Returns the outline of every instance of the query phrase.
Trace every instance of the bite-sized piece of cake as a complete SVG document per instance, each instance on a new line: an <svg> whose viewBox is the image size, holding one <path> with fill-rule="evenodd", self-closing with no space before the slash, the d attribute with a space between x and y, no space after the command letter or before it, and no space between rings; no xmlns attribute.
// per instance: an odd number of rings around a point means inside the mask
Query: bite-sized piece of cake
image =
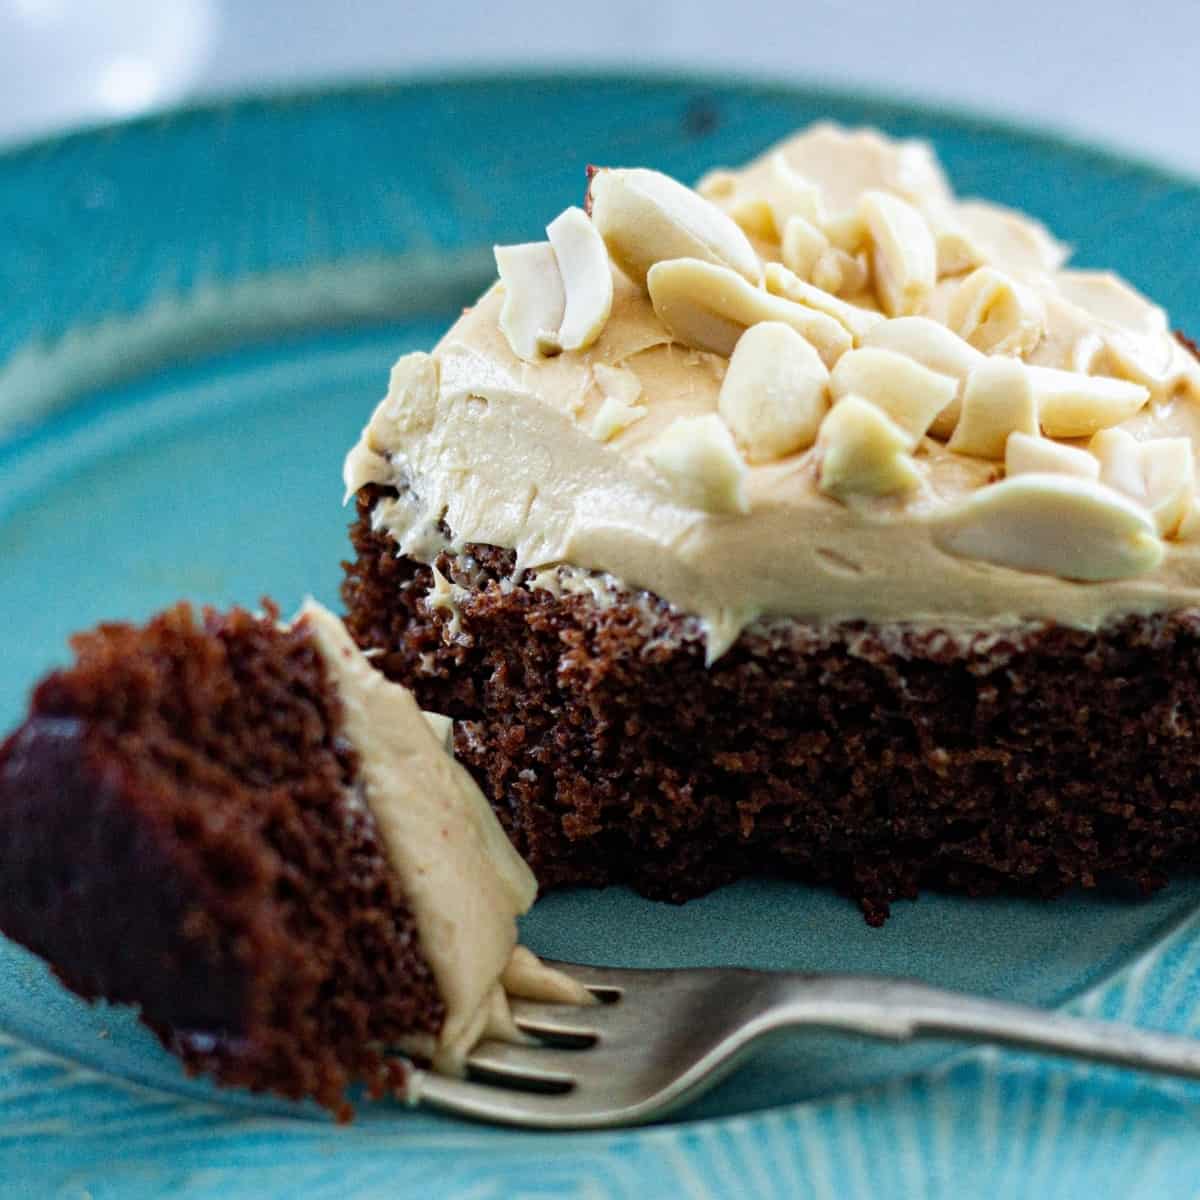
<svg viewBox="0 0 1200 1200"><path fill-rule="evenodd" d="M1033 218L955 196L927 145L821 125L782 143L742 170L713 172L694 191L650 169L594 169L586 198L591 231L573 214L569 255L551 223L546 241L497 250L501 278L429 353L405 356L345 468L359 510L344 590L353 638L426 704L458 716L457 747L543 884L626 881L678 900L749 871L783 870L846 887L878 921L892 899L931 885L1052 893L1111 873L1149 886L1200 851L1200 698L1196 690L1200 541L1194 458L1200 427L1200 365L1157 307L1111 273L1068 269L1066 250ZM608 251L611 290L596 284L597 248Z"/></svg>
<svg viewBox="0 0 1200 1200"><path fill-rule="evenodd" d="M361 1082L375 1096L403 1087L406 1076L401 1050L454 1071L480 1036L512 1036L505 989L581 998L516 945L516 917L532 903L536 884L469 776L445 750L449 721L421 712L410 693L374 672L333 615L311 602L291 626L238 610L197 616L184 604L139 627L111 623L74 639L76 662L38 685L27 720L0 748L0 930L47 959L63 982L85 997L138 1004L142 1018L192 1072L210 1072L220 1083L315 1100L346 1118L348 1085Z"/></svg>

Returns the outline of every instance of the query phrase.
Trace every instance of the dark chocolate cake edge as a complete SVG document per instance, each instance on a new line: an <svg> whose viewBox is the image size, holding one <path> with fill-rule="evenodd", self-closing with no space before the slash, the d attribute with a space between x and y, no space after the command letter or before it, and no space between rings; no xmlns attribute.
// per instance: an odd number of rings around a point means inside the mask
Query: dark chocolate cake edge
<svg viewBox="0 0 1200 1200"><path fill-rule="evenodd" d="M351 1115L344 1092L355 1081L376 1095L401 1085L405 1068L385 1047L409 1032L436 1033L444 1013L411 916L365 807L347 799L357 760L338 732L340 709L308 634L235 610L226 616L178 606L140 628L112 624L76 640L78 663L47 678L34 692L30 719L0 746L0 857L7 885L0 899L0 930L48 960L64 983L86 998L139 1004L142 1019L193 1073L206 1072L225 1084L316 1100L344 1119Z"/></svg>
<svg viewBox="0 0 1200 1200"><path fill-rule="evenodd" d="M649 593L620 592L607 604L512 584L512 552L475 544L436 562L460 589L456 615L424 603L432 580L428 566L399 556L388 534L371 529L370 512L382 490L363 489L351 535L356 554L342 587L351 634L388 676L414 689L422 705L458 718L457 753L478 780L543 887L628 883L651 897L681 902L743 875L779 872L841 889L859 901L869 922L882 923L892 902L931 887L981 894L1002 890L1047 897L1109 878L1149 891L1162 885L1168 870L1200 858L1200 611L1126 617L1094 632L1039 621L962 640L938 630L850 623L819 628L788 620L748 631L710 668L695 624Z"/></svg>

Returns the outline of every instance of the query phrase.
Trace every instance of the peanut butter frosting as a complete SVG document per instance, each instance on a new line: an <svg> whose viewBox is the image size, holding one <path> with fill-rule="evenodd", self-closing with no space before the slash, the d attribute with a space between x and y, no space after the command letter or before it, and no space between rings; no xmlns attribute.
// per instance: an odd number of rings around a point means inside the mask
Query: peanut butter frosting
<svg viewBox="0 0 1200 1200"><path fill-rule="evenodd" d="M531 871L510 843L492 809L469 774L447 750L449 719L421 711L411 693L373 669L334 614L310 600L300 614L336 687L343 709L343 733L358 752L360 799L371 811L390 862L400 877L415 920L423 954L432 971L447 1012L437 1041L417 1036L404 1048L429 1060L440 1070L458 1072L471 1049L483 1038L521 1040L507 1003L512 996L558 1003L588 1004L592 998L580 985L548 967L517 942L517 918L532 906L538 888Z"/></svg>
<svg viewBox="0 0 1200 1200"><path fill-rule="evenodd" d="M957 200L928 145L821 124L778 145L740 171L713 171L692 189L649 169L599 169L590 180L587 211L570 209L551 224L547 241L497 249L501 279L449 331L432 353L405 356L344 469L350 494L371 482L396 489L372 514L403 554L426 561L475 541L513 549L528 586L561 563L652 592L698 619L713 661L759 616L924 624L964 631L1041 618L1094 629L1113 616L1200 605L1200 519L1195 498L1195 446L1200 427L1200 365L1171 333L1165 312L1112 273L1068 269L1068 250L1033 218L985 202Z"/></svg>

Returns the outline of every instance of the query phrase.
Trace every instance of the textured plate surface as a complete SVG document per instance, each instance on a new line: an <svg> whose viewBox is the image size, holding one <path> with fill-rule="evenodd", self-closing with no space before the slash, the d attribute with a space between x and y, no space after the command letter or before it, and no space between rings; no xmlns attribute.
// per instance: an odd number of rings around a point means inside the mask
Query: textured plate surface
<svg viewBox="0 0 1200 1200"><path fill-rule="evenodd" d="M64 656L67 633L106 617L139 617L178 598L251 605L267 592L289 610L309 592L335 604L347 516L339 508L339 464L399 352L427 345L491 275L490 243L534 237L546 218L581 195L586 162L647 163L689 178L711 165L739 161L795 127L823 116L933 138L958 189L1026 206L1080 248L1079 263L1115 266L1164 302L1180 325L1200 329L1195 264L1178 247L1200 231L1200 188L1089 149L973 119L853 97L691 79L541 78L442 81L243 102L36 145L0 158L0 728L18 720L31 681ZM1194 1132L1200 1089L992 1052L899 1051L813 1035L774 1045L720 1090L669 1126L614 1134L548 1137L483 1129L385 1104L364 1110L352 1129L333 1129L315 1112L189 1082L128 1013L75 1002L31 956L0 940L0 1174L6 1195L114 1196L728 1196L1165 1196L1194 1194L1200 1163ZM869 930L853 907L828 893L764 881L727 889L681 909L651 904L622 891L548 896L525 923L529 942L546 955L627 965L722 963L899 972L989 993L1191 1031L1197 1022L1200 882L1183 878L1148 902L1103 892L1049 904L929 896L898 907L884 930Z"/></svg>

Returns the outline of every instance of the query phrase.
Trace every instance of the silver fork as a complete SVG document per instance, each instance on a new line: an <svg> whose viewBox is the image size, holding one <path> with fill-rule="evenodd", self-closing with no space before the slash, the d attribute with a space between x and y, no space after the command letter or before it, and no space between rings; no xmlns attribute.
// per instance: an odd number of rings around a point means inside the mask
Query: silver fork
<svg viewBox="0 0 1200 1200"><path fill-rule="evenodd" d="M703 1093L729 1073L758 1039L785 1029L812 1027L900 1042L921 1038L963 1040L1012 1046L1171 1075L1200 1078L1200 1040L1139 1030L1125 1025L1073 1017L928 986L916 981L878 976L789 973L736 969L628 970L549 962L591 990L599 1003L590 1007L513 1002L513 1014L529 1044L484 1041L470 1056L465 1080L415 1071L413 1099L464 1116L496 1123L548 1129L576 1129L621 1126L653 1120Z"/></svg>

